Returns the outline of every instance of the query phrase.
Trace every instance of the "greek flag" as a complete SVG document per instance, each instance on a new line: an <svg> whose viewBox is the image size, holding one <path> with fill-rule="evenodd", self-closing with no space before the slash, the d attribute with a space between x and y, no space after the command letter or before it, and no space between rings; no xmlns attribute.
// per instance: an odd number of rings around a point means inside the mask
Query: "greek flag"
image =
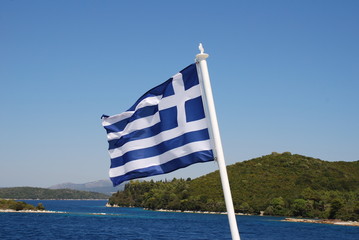
<svg viewBox="0 0 359 240"><path fill-rule="evenodd" d="M203 106L201 90L197 73L196 64L191 64L168 80L150 90L137 100L135 104L125 112L112 116L102 116L102 124L107 132L111 162L109 174L114 186L128 180L172 172L177 169L186 167L194 163L205 162L214 160L209 134L207 121Z"/></svg>

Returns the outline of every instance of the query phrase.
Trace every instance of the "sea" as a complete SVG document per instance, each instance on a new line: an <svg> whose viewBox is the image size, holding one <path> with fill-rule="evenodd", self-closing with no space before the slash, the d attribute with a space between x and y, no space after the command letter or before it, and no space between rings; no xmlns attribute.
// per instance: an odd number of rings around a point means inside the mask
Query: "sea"
<svg viewBox="0 0 359 240"><path fill-rule="evenodd" d="M138 208L105 208L106 200L24 200L25 202L36 205L41 202L45 206L46 210L55 211L54 213L24 213L20 212L6 213L0 213L0 240L15 239L78 239L95 240L106 239L152 240L179 239L187 240L194 239L203 240L226 239L230 240L231 238L227 215L221 214L211 214L151 211ZM236 216L241 240L269 239L278 240L286 240L321 239L326 240L337 239L359 240L359 227L308 223L283 222L281 217L251 216Z"/></svg>

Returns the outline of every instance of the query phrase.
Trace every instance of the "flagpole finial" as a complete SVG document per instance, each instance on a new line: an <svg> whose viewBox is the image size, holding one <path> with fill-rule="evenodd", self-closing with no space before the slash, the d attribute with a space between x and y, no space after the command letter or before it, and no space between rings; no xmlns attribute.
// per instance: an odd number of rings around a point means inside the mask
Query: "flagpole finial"
<svg viewBox="0 0 359 240"><path fill-rule="evenodd" d="M204 49L202 43L200 43L199 46L200 53L203 54L204 53Z"/></svg>
<svg viewBox="0 0 359 240"><path fill-rule="evenodd" d="M206 53L204 53L204 49L202 43L200 43L198 48L200 52L200 53L196 55L196 61L198 62L202 60L206 60L204 59L208 58L209 55Z"/></svg>

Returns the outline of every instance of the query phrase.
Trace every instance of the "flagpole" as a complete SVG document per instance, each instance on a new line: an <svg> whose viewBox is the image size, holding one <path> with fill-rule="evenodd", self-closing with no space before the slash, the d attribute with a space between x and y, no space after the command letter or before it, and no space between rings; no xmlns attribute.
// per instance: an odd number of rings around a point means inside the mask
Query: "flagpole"
<svg viewBox="0 0 359 240"><path fill-rule="evenodd" d="M199 46L200 53L196 55L196 60L198 72L199 77L203 86L204 94L205 98L204 100L207 110L209 116L210 124L211 136L213 140L215 153L215 157L218 164L226 206L232 238L234 240L240 240L240 238L236 220L235 215L231 193L224 156L220 135L216 113L214 103L210 81L206 59L209 55L205 53L201 42Z"/></svg>

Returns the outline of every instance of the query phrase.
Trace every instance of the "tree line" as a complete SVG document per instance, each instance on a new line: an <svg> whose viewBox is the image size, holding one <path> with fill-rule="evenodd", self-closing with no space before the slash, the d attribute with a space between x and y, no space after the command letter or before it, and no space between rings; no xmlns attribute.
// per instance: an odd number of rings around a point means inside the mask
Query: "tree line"
<svg viewBox="0 0 359 240"><path fill-rule="evenodd" d="M314 218L351 220L355 221L359 220L359 191L352 192L328 191L316 191L310 188L305 188L299 196L299 198L289 199L281 196L272 198L264 208L259 209L251 205L251 202L243 202L234 200L234 204L235 212L246 214L261 214L275 216L288 216ZM219 201L212 199L207 195L191 195L189 190L190 186L190 180L178 179L174 179L171 181L132 181L126 185L124 191L120 191L116 193L109 198L109 204L126 207L140 207L155 210L162 209L186 211L195 211L226 212L224 200Z"/></svg>
<svg viewBox="0 0 359 240"><path fill-rule="evenodd" d="M12 187L10 188L0 188L0 198L15 199L108 199L109 196L101 193L95 192L82 191L69 189L48 189L44 188L24 187Z"/></svg>

